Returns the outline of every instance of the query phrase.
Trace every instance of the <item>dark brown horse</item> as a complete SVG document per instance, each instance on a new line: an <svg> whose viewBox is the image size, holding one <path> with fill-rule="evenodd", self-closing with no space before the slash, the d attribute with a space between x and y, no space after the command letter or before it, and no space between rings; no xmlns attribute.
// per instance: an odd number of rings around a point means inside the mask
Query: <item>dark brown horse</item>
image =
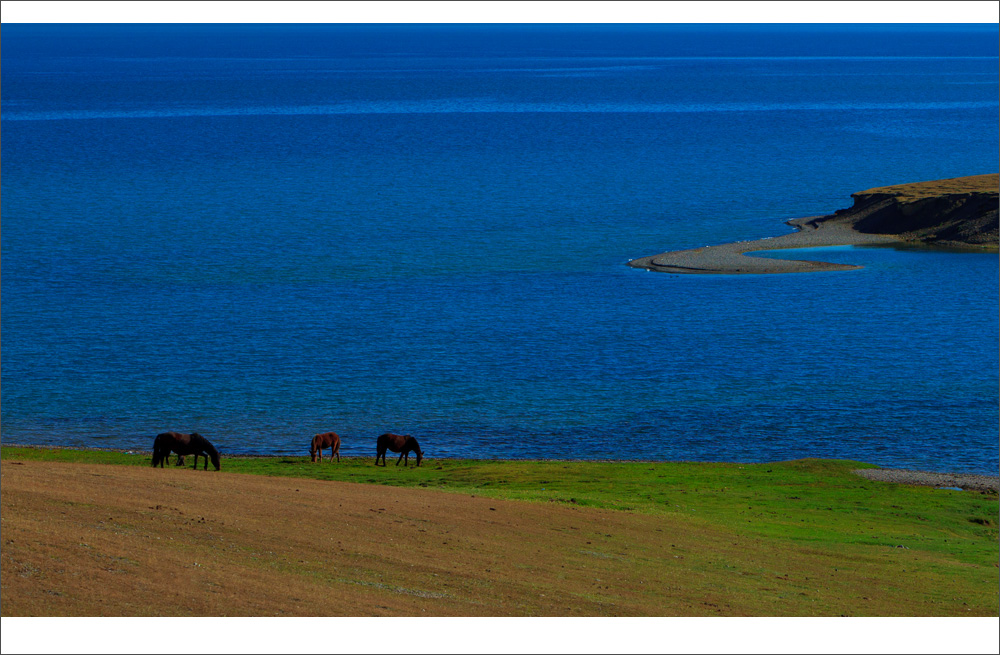
<svg viewBox="0 0 1000 655"><path fill-rule="evenodd" d="M336 456L337 462L339 463L340 436L333 432L316 434L311 441L310 454L313 462L322 461L323 455L322 451L326 448L331 448L330 462Z"/></svg>
<svg viewBox="0 0 1000 655"><path fill-rule="evenodd" d="M196 469L199 455L205 457L204 470L207 470L209 458L217 471L221 469L219 452L209 441L197 433L185 434L174 432L160 433L155 439L153 447L152 467L160 466L162 469L171 452L178 453L179 462L184 455L194 455L194 468Z"/></svg>
<svg viewBox="0 0 1000 655"><path fill-rule="evenodd" d="M412 450L416 455L416 465L419 466L423 456L422 451L416 439L409 435L399 435L390 433L386 433L377 437L377 451L376 466L381 458L383 467L386 463L385 458L387 449L395 453L397 452L401 454L396 463L397 467L401 459L404 460L404 466L408 466L408 455Z"/></svg>

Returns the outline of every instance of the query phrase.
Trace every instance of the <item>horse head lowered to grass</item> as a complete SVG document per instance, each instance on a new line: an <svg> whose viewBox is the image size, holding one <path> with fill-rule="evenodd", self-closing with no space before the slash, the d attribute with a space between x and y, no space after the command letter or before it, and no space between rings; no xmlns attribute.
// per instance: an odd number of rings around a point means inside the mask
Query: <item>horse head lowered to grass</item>
<svg viewBox="0 0 1000 655"><path fill-rule="evenodd" d="M194 468L197 469L198 455L205 457L204 470L207 470L209 458L217 471L221 469L220 456L216 448L206 439L197 433L185 434L174 432L168 432L157 435L154 441L152 463L153 468L159 465L162 469L172 450L180 456L194 455Z"/></svg>
<svg viewBox="0 0 1000 655"><path fill-rule="evenodd" d="M335 432L319 433L312 438L310 449L310 454L313 462L322 461L324 448L331 448L330 462L335 456L339 464L340 437Z"/></svg>
<svg viewBox="0 0 1000 655"><path fill-rule="evenodd" d="M377 437L377 451L376 466L381 458L383 467L386 465L385 458L387 449L401 454L395 465L399 465L400 460L404 460L404 466L408 466L408 455L412 450L416 455L416 465L419 466L423 457L423 453L416 439L409 435L399 435L390 433L386 433Z"/></svg>

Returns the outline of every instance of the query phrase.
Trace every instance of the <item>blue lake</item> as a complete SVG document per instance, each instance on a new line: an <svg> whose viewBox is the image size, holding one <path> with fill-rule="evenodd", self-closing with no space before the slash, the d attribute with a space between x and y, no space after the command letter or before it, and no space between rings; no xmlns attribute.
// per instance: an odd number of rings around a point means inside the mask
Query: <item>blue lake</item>
<svg viewBox="0 0 1000 655"><path fill-rule="evenodd" d="M311 434L333 429L342 435L344 455L374 455L374 438L385 430L415 435L431 457L571 458L766 461L811 457L851 458L888 466L996 474L998 467L998 256L988 254L870 248L825 249L800 255L863 265L858 271L764 276L674 276L630 269L627 260L661 251L786 234L785 220L850 207L850 193L877 186L998 171L998 40L994 26L780 28L608 27L605 31L549 27L55 26L5 25L2 49L2 441L147 450L161 430L200 431L227 453L306 454Z"/></svg>

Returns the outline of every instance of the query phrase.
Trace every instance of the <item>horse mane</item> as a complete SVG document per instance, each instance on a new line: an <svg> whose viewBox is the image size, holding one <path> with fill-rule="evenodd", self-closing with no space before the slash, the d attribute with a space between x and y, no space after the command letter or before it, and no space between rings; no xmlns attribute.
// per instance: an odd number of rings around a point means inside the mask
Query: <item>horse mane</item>
<svg viewBox="0 0 1000 655"><path fill-rule="evenodd" d="M410 444L417 457L417 466L419 466L421 461L423 458L423 452L418 442L413 436L407 435L406 441Z"/></svg>
<svg viewBox="0 0 1000 655"><path fill-rule="evenodd" d="M209 442L207 440L203 440L203 446L205 450L208 454L214 458L218 458L219 454L218 450Z"/></svg>
<svg viewBox="0 0 1000 655"><path fill-rule="evenodd" d="M220 463L220 455L217 449L204 437L197 433L192 433L190 436L191 445L197 444L197 446L205 451L208 455L216 469L219 470L221 466Z"/></svg>
<svg viewBox="0 0 1000 655"><path fill-rule="evenodd" d="M219 470L221 467L220 459L220 455L217 449L210 443L206 441L205 444L205 448L208 453L211 460L216 469Z"/></svg>

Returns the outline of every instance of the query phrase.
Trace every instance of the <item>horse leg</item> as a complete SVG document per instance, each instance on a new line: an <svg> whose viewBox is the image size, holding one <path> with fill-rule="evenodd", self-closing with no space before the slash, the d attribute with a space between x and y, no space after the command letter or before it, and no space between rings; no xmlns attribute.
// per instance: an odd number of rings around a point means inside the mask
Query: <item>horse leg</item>
<svg viewBox="0 0 1000 655"><path fill-rule="evenodd" d="M397 460L396 465L397 466L403 458L406 453L404 452L402 452Z"/></svg>
<svg viewBox="0 0 1000 655"><path fill-rule="evenodd" d="M338 443L335 450L337 462L339 465L339 445ZM333 459L331 455L331 460Z"/></svg>
<svg viewBox="0 0 1000 655"><path fill-rule="evenodd" d="M209 462L209 458L207 453L203 453L204 465L204 470L207 471L208 464Z"/></svg>

